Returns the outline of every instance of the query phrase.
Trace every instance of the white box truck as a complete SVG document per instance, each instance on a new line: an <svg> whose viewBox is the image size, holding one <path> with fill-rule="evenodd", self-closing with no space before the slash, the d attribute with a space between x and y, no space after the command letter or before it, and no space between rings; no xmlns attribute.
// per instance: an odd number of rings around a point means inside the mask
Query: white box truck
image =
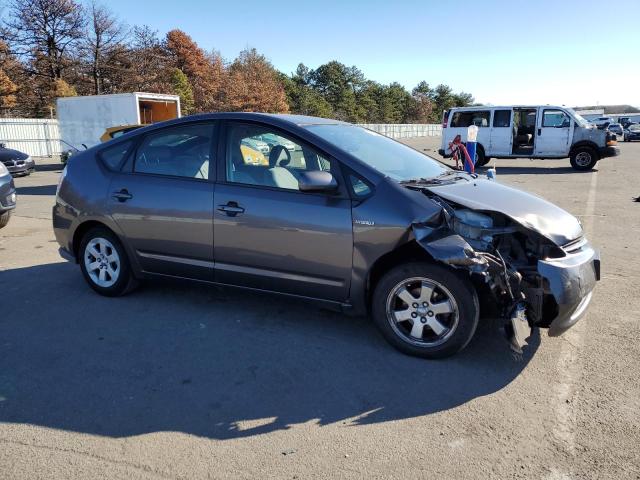
<svg viewBox="0 0 640 480"><path fill-rule="evenodd" d="M87 148L100 143L100 138L109 127L124 126L145 125L181 117L179 96L175 95L134 92L130 93L57 98L57 115L59 123L60 138L66 144L77 149Z"/></svg>

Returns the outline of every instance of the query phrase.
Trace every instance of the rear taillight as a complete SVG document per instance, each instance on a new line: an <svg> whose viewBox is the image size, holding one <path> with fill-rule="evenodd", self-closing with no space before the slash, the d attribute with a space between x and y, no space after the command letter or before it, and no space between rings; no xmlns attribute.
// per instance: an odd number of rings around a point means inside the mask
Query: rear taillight
<svg viewBox="0 0 640 480"><path fill-rule="evenodd" d="M442 129L447 128L448 121L449 111L445 110L443 113Z"/></svg>

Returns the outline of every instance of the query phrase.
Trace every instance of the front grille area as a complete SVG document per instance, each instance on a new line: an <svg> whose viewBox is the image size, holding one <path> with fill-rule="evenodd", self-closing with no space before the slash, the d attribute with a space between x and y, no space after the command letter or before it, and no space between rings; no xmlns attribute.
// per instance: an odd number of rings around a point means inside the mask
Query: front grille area
<svg viewBox="0 0 640 480"><path fill-rule="evenodd" d="M20 167L25 165L25 160L2 160L3 164L7 167Z"/></svg>
<svg viewBox="0 0 640 480"><path fill-rule="evenodd" d="M582 236L562 246L563 251L567 254L572 254L581 251L582 247L587 243L587 239Z"/></svg>

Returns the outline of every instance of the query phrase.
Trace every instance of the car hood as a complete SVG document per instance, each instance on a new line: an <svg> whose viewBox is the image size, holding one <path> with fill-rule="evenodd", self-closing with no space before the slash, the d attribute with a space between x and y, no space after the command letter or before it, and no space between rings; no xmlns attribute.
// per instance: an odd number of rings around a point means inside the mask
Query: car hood
<svg viewBox="0 0 640 480"><path fill-rule="evenodd" d="M26 159L29 155L25 153L21 152L17 150L6 148L0 148L0 161L5 160L21 160Z"/></svg>
<svg viewBox="0 0 640 480"><path fill-rule="evenodd" d="M427 187L430 191L445 199L475 210L500 212L526 228L536 231L559 246L564 245L580 237L583 233L581 225L577 218L557 206L538 196L492 181L480 178Z"/></svg>

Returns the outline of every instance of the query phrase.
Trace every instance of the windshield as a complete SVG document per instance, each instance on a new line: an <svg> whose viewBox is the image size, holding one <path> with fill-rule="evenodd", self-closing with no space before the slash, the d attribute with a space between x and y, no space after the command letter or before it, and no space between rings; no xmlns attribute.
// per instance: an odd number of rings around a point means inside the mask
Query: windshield
<svg viewBox="0 0 640 480"><path fill-rule="evenodd" d="M320 137L352 155L387 176L398 181L404 181L412 179L429 178L437 176L449 171L447 167L433 159L415 150L389 138L358 126L345 124L329 124L325 125L310 125L305 127Z"/></svg>
<svg viewBox="0 0 640 480"><path fill-rule="evenodd" d="M566 108L566 109L574 118L578 126L583 128L587 128L591 126L592 124L574 110L570 108Z"/></svg>

